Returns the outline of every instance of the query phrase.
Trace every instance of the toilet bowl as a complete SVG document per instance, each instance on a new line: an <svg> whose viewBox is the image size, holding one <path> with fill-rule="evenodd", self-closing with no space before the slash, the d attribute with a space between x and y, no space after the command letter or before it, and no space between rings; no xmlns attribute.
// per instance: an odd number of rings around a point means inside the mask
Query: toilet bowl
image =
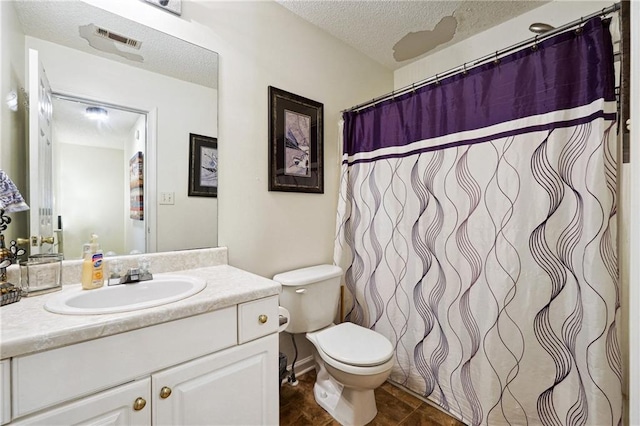
<svg viewBox="0 0 640 426"><path fill-rule="evenodd" d="M317 376L314 386L314 396L317 403L344 426L356 426L368 424L377 414L374 390L386 381L394 364L393 347L385 337L373 331L351 323L342 323L319 331L306 333L306 337L314 344L314 358Z"/></svg>
<svg viewBox="0 0 640 426"><path fill-rule="evenodd" d="M291 333L306 333L307 339L313 343L313 353L316 370L316 382L314 386L314 396L317 403L344 426L360 426L370 422L377 414L374 392L388 377L394 364L393 346L384 336L370 329L348 322L335 325L333 321L337 311L342 271L339 267L332 265L319 265L278 274L272 278L282 284L283 288L280 298L280 304L290 312L290 321L285 331Z"/></svg>

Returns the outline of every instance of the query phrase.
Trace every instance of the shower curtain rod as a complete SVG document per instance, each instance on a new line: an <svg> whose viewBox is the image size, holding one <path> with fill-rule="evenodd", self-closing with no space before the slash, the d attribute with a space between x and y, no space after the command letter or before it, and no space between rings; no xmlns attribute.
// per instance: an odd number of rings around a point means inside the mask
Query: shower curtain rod
<svg viewBox="0 0 640 426"><path fill-rule="evenodd" d="M342 113L356 111L377 103L425 86L431 83L436 82L443 78L452 76L461 72L467 72L472 69L491 60L497 60L504 55L529 45L540 42L554 35L562 32L578 25L582 25L587 20L600 15L605 16L619 10L621 6L619 2L595 12L542 34L533 37L487 55L448 70L417 82L368 101L357 105L342 111Z"/></svg>

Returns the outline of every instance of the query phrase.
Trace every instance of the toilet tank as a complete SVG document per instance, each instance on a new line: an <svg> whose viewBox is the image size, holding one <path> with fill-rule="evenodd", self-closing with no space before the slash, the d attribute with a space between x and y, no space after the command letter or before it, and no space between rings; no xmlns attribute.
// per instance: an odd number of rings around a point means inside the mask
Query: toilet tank
<svg viewBox="0 0 640 426"><path fill-rule="evenodd" d="M290 333L304 333L314 331L330 325L334 320L338 306L340 290L340 278L343 270L339 267L332 265L318 265L277 274L272 278L283 286L280 296L280 304L290 312L289 324L285 330Z"/></svg>

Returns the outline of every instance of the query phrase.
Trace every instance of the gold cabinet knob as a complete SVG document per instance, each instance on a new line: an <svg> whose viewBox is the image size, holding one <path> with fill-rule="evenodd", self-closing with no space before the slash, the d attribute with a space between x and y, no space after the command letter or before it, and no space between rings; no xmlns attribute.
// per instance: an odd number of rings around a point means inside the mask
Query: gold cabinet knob
<svg viewBox="0 0 640 426"><path fill-rule="evenodd" d="M165 386L161 388L160 392L160 396L162 399L166 399L167 398L171 395L172 391L170 387Z"/></svg>
<svg viewBox="0 0 640 426"><path fill-rule="evenodd" d="M268 319L267 315L266 315L263 314L258 317L258 321L262 324L266 323Z"/></svg>
<svg viewBox="0 0 640 426"><path fill-rule="evenodd" d="M143 409L146 405L146 401L144 398L140 397L138 397L134 402L133 407L135 411L139 411Z"/></svg>

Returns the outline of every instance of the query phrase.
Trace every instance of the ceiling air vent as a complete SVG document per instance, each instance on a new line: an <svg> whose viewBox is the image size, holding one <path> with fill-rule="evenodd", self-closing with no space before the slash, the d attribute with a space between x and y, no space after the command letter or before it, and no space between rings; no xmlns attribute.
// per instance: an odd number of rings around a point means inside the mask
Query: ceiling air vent
<svg viewBox="0 0 640 426"><path fill-rule="evenodd" d="M135 49L139 50L142 44L140 41L117 34L105 29L95 26L95 34L103 38L109 39L128 46Z"/></svg>

